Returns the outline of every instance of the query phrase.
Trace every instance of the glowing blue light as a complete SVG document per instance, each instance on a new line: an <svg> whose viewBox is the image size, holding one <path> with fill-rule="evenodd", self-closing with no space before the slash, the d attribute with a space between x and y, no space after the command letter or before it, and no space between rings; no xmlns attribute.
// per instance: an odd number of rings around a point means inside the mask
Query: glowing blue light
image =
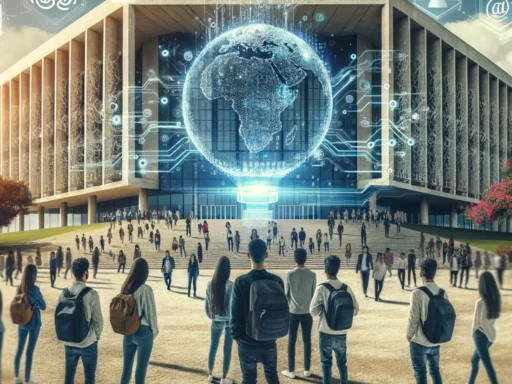
<svg viewBox="0 0 512 384"><path fill-rule="evenodd" d="M419 114L415 112L416 113L411 114L413 115L411 116L414 121L420 120L419 119Z"/></svg>
<svg viewBox="0 0 512 384"><path fill-rule="evenodd" d="M194 56L192 52L190 51L188 51L184 53L184 60L189 61L191 61L192 60Z"/></svg>
<svg viewBox="0 0 512 384"><path fill-rule="evenodd" d="M394 147L396 144L396 140L394 139L390 139L389 141L389 145L390 147Z"/></svg>
<svg viewBox="0 0 512 384"><path fill-rule="evenodd" d="M139 161L139 165L141 168L145 168L147 165L147 161L144 159L140 159Z"/></svg>
<svg viewBox="0 0 512 384"><path fill-rule="evenodd" d="M315 16L315 20L319 23L321 23L325 21L325 14L321 12L317 12Z"/></svg>
<svg viewBox="0 0 512 384"><path fill-rule="evenodd" d="M117 115L116 115L112 117L112 124L117 125L121 124L122 118L121 120L121 116Z"/></svg>
<svg viewBox="0 0 512 384"><path fill-rule="evenodd" d="M396 108L398 104L396 100L391 100L389 103L390 107L394 109L395 108Z"/></svg>
<svg viewBox="0 0 512 384"><path fill-rule="evenodd" d="M408 141L408 145L412 147L413 146L415 145L415 140L413 138L409 138Z"/></svg>
<svg viewBox="0 0 512 384"><path fill-rule="evenodd" d="M367 146L370 150L371 149L375 147L375 143L373 142L368 142Z"/></svg>
<svg viewBox="0 0 512 384"><path fill-rule="evenodd" d="M353 61L354 60L357 58L357 55L355 54L351 54L350 57Z"/></svg>
<svg viewBox="0 0 512 384"><path fill-rule="evenodd" d="M169 100L168 99L167 97L162 97L160 101L161 101L161 104L166 105L167 105Z"/></svg>
<svg viewBox="0 0 512 384"><path fill-rule="evenodd" d="M169 51L167 50L163 50L162 52L162 56L164 57L168 57L169 55Z"/></svg>

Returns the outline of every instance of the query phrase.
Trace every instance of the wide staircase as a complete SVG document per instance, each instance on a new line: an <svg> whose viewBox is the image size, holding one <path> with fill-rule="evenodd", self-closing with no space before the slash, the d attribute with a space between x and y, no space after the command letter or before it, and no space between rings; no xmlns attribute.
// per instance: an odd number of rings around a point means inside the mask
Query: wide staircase
<svg viewBox="0 0 512 384"><path fill-rule="evenodd" d="M183 219L172 229L167 229L163 220L155 228L161 232L161 250L155 250L155 245L148 242L148 236L146 232L143 239L134 238L133 244L128 242L127 223L122 223L125 230L125 241L122 245L119 238L119 225L113 230L114 236L111 246L107 244L100 260L100 268L117 269L117 254L122 248L127 257L127 269L133 258L134 245L138 244L151 269L160 269L165 250L170 250L175 260L176 267L182 269L187 267L190 254L197 254L197 243L201 243L203 250L203 258L200 269L215 269L218 258L224 255L230 257L232 269L250 269L250 262L245 254L252 230L256 229L261 239L266 240L267 229L271 229L271 224L237 220L231 221L232 231L239 230L241 238L240 253L227 251L225 221L217 220L208 221L211 241L207 252L203 235L198 233L197 222L192 223L192 237L185 237L185 225ZM307 267L314 269L324 269L324 258L332 253L342 259L342 268L355 269L357 255L361 252L360 223L349 222L345 223L341 248L336 232L330 242L330 251L325 253L323 243L319 253L315 247L313 255L308 252ZM272 244L266 264L269 269L291 269L294 264L290 238L291 229L296 227L297 233L303 226L307 236L305 248L307 248L310 236L314 238L317 230L321 229L323 233L328 231L327 220L279 220L278 225L278 236L283 236L286 241L286 250L283 256L278 255L278 244ZM393 252L396 260L401 251L407 254L410 249L414 249L419 256L419 233L402 227L400 234L396 232L396 225L391 225L390 236L386 239L382 223L378 229L373 223L366 223L367 231L367 243L374 258L378 252L384 252L388 246ZM74 239L76 234L83 235L77 232L58 236L40 241L43 254L43 267L47 267L48 253L59 245L72 248L73 257L91 257L90 252L77 251ZM181 257L179 250L174 253L171 249L172 238L184 237L187 257ZM90 234L95 242L95 246L99 246L100 234L106 239L107 228L84 233L87 238ZM25 244L23 252L23 256L34 255L37 244ZM352 257L350 263L345 262L345 247L348 242L352 247ZM116 257L115 262L108 254L110 250ZM136 235L137 221L132 221L135 228L134 234Z"/></svg>

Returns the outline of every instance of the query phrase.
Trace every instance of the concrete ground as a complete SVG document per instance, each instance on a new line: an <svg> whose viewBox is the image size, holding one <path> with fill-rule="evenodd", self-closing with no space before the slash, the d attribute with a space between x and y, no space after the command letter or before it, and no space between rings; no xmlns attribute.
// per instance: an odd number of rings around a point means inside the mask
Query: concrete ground
<svg viewBox="0 0 512 384"><path fill-rule="evenodd" d="M379 303L370 298L363 298L359 276L351 270L341 270L340 279L354 289L360 305L360 312L348 337L348 364L350 383L410 383L414 382L406 335L410 290L401 291L396 275L386 279L382 296L383 302ZM205 314L203 298L207 282L212 278L212 270L203 269L198 280L198 299L188 298L186 294L186 274L182 269L174 272L172 293L166 290L160 272L152 269L148 283L154 290L157 303L160 333L155 342L146 382L151 384L166 383L207 383L207 363L210 334L210 322ZM470 372L470 361L474 348L471 332L471 325L474 305L478 296L477 281L472 273L468 290L448 287L448 271L442 269L437 277L437 282L446 289L457 313L457 322L453 341L441 347L441 369L444 383L466 383ZM56 289L50 288L48 271L43 268L39 274L37 283L41 289L48 306L42 317L43 326L35 352L32 379L39 384L63 383L64 371L64 349L55 334L53 317L59 293L71 282L61 278L56 281ZM122 367L122 336L113 333L108 320L109 301L118 293L124 277L111 270L100 270L98 279L90 282L90 286L99 291L105 322L104 332L99 343L99 362L97 374L97 384L119 383ZM507 321L512 316L512 273L505 274L506 289L502 291L503 311L501 319L497 321L497 340L490 351L500 382L505 383L512 375L510 360L512 349L512 330ZM4 338L2 374L4 383L13 382L13 363L17 340L17 332L9 317L9 304L15 293L15 288L0 284L4 300L3 322L6 328ZM297 344L297 382L321 383L321 368L318 347L317 319L315 321L313 335L312 370L314 375L307 379L302 376L303 359L301 336ZM287 337L278 341L278 372L287 368ZM231 368L229 376L235 383L241 383L241 375L236 346L234 348ZM222 344L218 351L214 374L219 377L222 361ZM478 383L488 383L485 371L481 366ZM83 383L83 370L79 367L76 383ZM232 272L232 279L246 271L237 270ZM281 376L281 384L295 382ZM323 281L323 272L317 271L318 281ZM277 270L278 274L284 278L287 271ZM258 382L264 382L262 370ZM369 288L373 293L373 281ZM23 376L24 357L21 372ZM334 369L335 377L340 377Z"/></svg>

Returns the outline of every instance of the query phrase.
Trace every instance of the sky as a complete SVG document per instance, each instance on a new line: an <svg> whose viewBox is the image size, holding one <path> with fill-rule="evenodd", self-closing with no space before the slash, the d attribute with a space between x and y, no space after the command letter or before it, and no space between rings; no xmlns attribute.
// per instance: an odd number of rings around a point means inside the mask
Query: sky
<svg viewBox="0 0 512 384"><path fill-rule="evenodd" d="M2 29L3 33L0 37L0 73L1 73L84 14L102 3L105 0L0 0L3 7ZM478 19L479 15L485 16L485 10L478 9L478 4L487 1L495 2L504 0L407 0L418 6L428 10L432 1L437 2L446 1L448 7L461 3L461 8L455 7L453 11L442 17L438 21L468 44L472 46L512 75L512 3L508 18L504 22L511 22L509 35L502 40ZM42 10L38 13L27 11L37 9L38 4L60 5L67 4L76 4L69 12L59 11L56 6L51 10ZM68 14L72 9L78 10L75 14ZM50 19L57 19L62 21L51 23Z"/></svg>

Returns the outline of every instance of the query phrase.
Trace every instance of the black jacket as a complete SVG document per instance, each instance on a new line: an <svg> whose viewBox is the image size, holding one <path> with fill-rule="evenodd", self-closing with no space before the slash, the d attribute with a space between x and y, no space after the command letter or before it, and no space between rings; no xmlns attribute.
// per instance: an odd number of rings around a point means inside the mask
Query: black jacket
<svg viewBox="0 0 512 384"><path fill-rule="evenodd" d="M408 262L408 266L414 266L416 263L416 255L413 253L409 253L407 258Z"/></svg>
<svg viewBox="0 0 512 384"><path fill-rule="evenodd" d="M300 231L299 234L299 238L300 240L304 240L306 239L306 235L305 231Z"/></svg>
<svg viewBox="0 0 512 384"><path fill-rule="evenodd" d="M366 262L368 270L374 269L372 255L368 253L367 255ZM356 268L356 272L358 272L360 271L363 257L363 254L359 254L358 257Z"/></svg>
<svg viewBox="0 0 512 384"><path fill-rule="evenodd" d="M274 344L276 340L264 341L257 341L253 339L246 334L246 322L249 311L250 289L251 284L255 281L262 280L272 280L277 282L284 288L283 280L278 276L271 273L265 270L252 270L248 273L240 276L234 281L231 303L231 320L230 325L233 338L241 342L255 346L266 346Z"/></svg>
<svg viewBox="0 0 512 384"><path fill-rule="evenodd" d="M175 262L173 257L171 255L170 260L172 269L176 268L175 267ZM162 273L164 271L164 267L166 259L166 257L164 257L162 261L161 269Z"/></svg>

